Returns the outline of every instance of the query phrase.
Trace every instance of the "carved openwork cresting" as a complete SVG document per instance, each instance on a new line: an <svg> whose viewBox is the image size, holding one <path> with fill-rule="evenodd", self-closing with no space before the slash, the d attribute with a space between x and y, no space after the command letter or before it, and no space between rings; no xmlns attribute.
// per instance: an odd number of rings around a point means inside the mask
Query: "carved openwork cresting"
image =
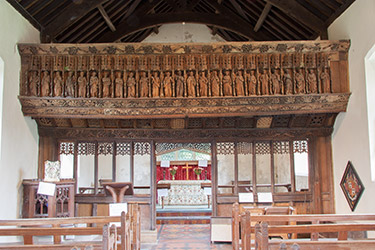
<svg viewBox="0 0 375 250"><path fill-rule="evenodd" d="M267 111L276 98L276 104L282 103L295 102L296 96L301 96L300 103L315 103L306 95L315 95L314 100L318 100L320 113L325 110L321 103L333 101L335 112L345 111L348 96L347 61L348 41L288 42L189 44L106 44L72 45L67 44L19 45L22 62L20 89L20 98L25 115L38 116L54 116L49 108L53 107L56 115L77 115L91 117L129 117L176 114L176 107L184 107L180 116L187 115L227 112L221 108L225 106L232 108L227 113L247 112L261 103ZM264 98L275 98L270 103ZM203 109L199 111L195 108L198 104ZM150 114L150 107L156 113ZM254 110L256 114L263 110ZM328 99L331 94L334 99Z"/></svg>

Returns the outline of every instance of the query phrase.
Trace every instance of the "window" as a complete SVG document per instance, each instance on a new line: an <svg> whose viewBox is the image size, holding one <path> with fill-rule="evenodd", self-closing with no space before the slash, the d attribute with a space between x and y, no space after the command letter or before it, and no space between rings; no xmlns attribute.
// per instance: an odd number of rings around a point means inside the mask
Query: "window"
<svg viewBox="0 0 375 250"><path fill-rule="evenodd" d="M371 180L375 182L375 101L374 97L375 89L375 44L369 51L366 56L365 59L366 86L367 108L369 139L370 160L371 172Z"/></svg>
<svg viewBox="0 0 375 250"><path fill-rule="evenodd" d="M277 140L273 141L235 142L219 142L216 144L217 148L218 176L218 195L231 195L244 192L252 192L257 193L261 192L284 193L296 193L309 191L309 172L308 149L308 140Z"/></svg>

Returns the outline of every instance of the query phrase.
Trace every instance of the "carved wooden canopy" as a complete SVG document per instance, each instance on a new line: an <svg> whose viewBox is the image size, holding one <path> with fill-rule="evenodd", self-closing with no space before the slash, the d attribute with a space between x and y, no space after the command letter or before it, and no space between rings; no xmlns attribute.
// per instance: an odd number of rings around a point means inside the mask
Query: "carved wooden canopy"
<svg viewBox="0 0 375 250"><path fill-rule="evenodd" d="M300 42L264 42L196 44L61 44L19 44L22 63L19 97L24 115L36 118L40 127L52 127L75 128L74 124L84 121L80 128L87 128L98 120L99 127L106 128L104 124L109 121L116 124L112 129L127 129L120 124L132 123L131 129L143 129L136 126L148 118L154 124L163 119L168 120L167 125L163 128L188 129L191 119L202 119L205 124L208 118L219 121L215 128L226 129L224 125L230 117L235 122L231 129L237 129L237 121L246 118L257 121L271 116L270 124L285 117L310 117L305 122L317 115L333 117L333 121L321 127L331 128L337 113L345 111L350 93L349 94L347 55L350 41L302 41ZM171 124L179 121L183 123L174 128ZM263 128L252 125L252 129ZM292 122L286 128L292 128Z"/></svg>

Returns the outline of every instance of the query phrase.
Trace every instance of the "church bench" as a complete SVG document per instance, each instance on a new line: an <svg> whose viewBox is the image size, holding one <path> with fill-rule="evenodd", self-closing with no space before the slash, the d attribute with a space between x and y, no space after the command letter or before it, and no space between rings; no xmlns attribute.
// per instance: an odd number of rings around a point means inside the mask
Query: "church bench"
<svg viewBox="0 0 375 250"><path fill-rule="evenodd" d="M275 215L287 215L296 214L296 210L292 207L287 205L281 206L251 207L240 207L238 203L234 203L232 211L232 245L234 250L238 250L240 247L240 233L241 235L241 248L244 249L246 243L250 244L250 235L246 234L245 226L248 223L245 212L252 216ZM292 223L294 222L280 221L273 221L272 224L279 224L283 225ZM283 238L287 238L287 235L283 234L272 235L275 236L279 236ZM249 225L252 227L256 224L257 221L251 221Z"/></svg>
<svg viewBox="0 0 375 250"><path fill-rule="evenodd" d="M138 204L131 204L129 207L129 211L126 215L124 212L121 216L109 216L87 217L50 218L36 219L0 220L0 227L9 227L7 228L0 228L0 236L22 236L24 239L24 245L33 245L32 236L39 236L50 235L54 237L54 243L60 246L61 240L61 236L66 235L102 235L102 227L92 227L86 226L92 224L106 224L114 222L118 222L122 226L117 230L121 236L121 249L130 250L140 250L140 221L139 208ZM85 227L60 227L66 225L70 226L76 224L85 224ZM17 227L15 228L8 228L10 227Z"/></svg>
<svg viewBox="0 0 375 250"><path fill-rule="evenodd" d="M267 222L271 224L287 224L291 225L302 224L337 223L345 221L360 222L368 221L373 222L375 221L375 214L349 214L351 215L343 214L322 214L278 215L251 215L249 210L245 209L243 213L239 213L239 207L238 203L233 204L232 219L232 245L234 250L238 250L240 247L240 231L241 233L241 243L242 249L250 249L251 241L251 236L254 232L254 224L258 222ZM318 233L313 232L310 236L314 239L318 239ZM296 238L296 234L301 232L295 231L297 232L292 232L292 238ZM270 232L273 234L284 232Z"/></svg>
<svg viewBox="0 0 375 250"><path fill-rule="evenodd" d="M348 240L348 231L375 231L375 223L350 223L328 224L298 225L270 226L265 222L255 224L254 231L256 236L255 239L255 249L261 250L280 249L325 249L373 249L375 246L375 240ZM311 240L307 239L275 240L269 237L270 233L281 233L279 232L288 233L302 233L306 234L331 233L338 233L338 238L327 238L319 240L317 239L311 238Z"/></svg>
<svg viewBox="0 0 375 250"><path fill-rule="evenodd" d="M43 227L43 228L34 226L25 228L14 228L0 229L0 236L18 236L22 235L23 237L42 236L51 235L55 237L57 236L70 235L102 235L102 239L101 242L90 242L84 243L80 242L76 242L61 244L48 244L44 245L38 244L29 244L24 245L16 244L10 245L8 244L4 245L0 245L0 249L32 249L36 250L41 249L52 249L54 250L59 249L63 250L67 249L71 250L72 249L87 249L110 250L117 249L117 229L115 225L109 226L109 224L105 224L102 228L97 227L93 228L66 228L56 227L58 228ZM125 250L127 248L120 248Z"/></svg>

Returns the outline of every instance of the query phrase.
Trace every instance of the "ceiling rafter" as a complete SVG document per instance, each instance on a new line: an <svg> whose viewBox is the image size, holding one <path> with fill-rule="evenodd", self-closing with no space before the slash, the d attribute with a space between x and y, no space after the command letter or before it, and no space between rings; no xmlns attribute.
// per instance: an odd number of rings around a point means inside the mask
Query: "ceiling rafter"
<svg viewBox="0 0 375 250"><path fill-rule="evenodd" d="M172 20L176 22L189 22L205 24L214 32L229 41L264 40L310 40L318 37L327 38L327 27L356 0L222 0L78 0L7 0L13 7L41 32L41 42L65 42L70 43L85 42L96 43L103 37L117 36L123 38L115 41L139 42L143 40L150 33L157 32L161 24L168 23ZM213 20L206 23L207 18L197 17L193 21L193 17L170 17L173 13L177 15L181 13L191 13L195 16L210 14L214 19L220 17L220 21ZM132 33L112 35L118 32L118 25L127 31L126 25L131 26ZM155 23L146 25L143 21L145 17L149 21L153 19ZM161 21L154 19L162 14L167 14ZM222 23L224 19L229 20L229 25ZM141 27L145 29L136 30Z"/></svg>
<svg viewBox="0 0 375 250"><path fill-rule="evenodd" d="M52 22L44 28L41 33L41 38L42 42L47 42L53 40L56 36L58 34L67 28L80 18L99 6L108 0L86 0L78 4L73 3L71 4L55 18L54 22Z"/></svg>
<svg viewBox="0 0 375 250"><path fill-rule="evenodd" d="M122 18L120 22L124 21L127 18L131 15L132 15L135 10L141 1L142 0L135 0L135 2L133 2L133 3L129 8L125 15Z"/></svg>
<svg viewBox="0 0 375 250"><path fill-rule="evenodd" d="M256 24L254 28L255 33L256 32L260 29L268 14L271 9L272 5L270 3L266 3L266 4Z"/></svg>
<svg viewBox="0 0 375 250"><path fill-rule="evenodd" d="M274 0L266 0L266 2L267 2L278 8L298 21L302 23L316 31L320 32L326 29L326 26L323 21L313 14L307 9L297 2L296 1Z"/></svg>
<svg viewBox="0 0 375 250"><path fill-rule="evenodd" d="M127 35L143 29L150 28L156 25L161 25L167 23L173 23L185 21L185 22L200 23L212 25L238 33L247 38L250 39L267 40L262 33L255 36L255 34L252 30L247 27L247 22L243 21L233 20L232 16L224 15L220 15L209 13L202 14L193 12L175 12L171 13L167 13L150 15L143 16L142 21L137 26L131 25L127 23L123 23L117 26L117 33L108 33L100 37L98 42L109 42L116 41L122 38Z"/></svg>
<svg viewBox="0 0 375 250"><path fill-rule="evenodd" d="M99 10L101 14L108 26L111 30L113 32L117 31L116 30L116 29L107 13L101 4L100 6L99 4L98 9Z"/></svg>
<svg viewBox="0 0 375 250"><path fill-rule="evenodd" d="M85 22L81 22L78 26L80 26L77 30L75 26L75 29L80 32L77 32L72 38L71 33L69 41L67 42L78 42L79 36L83 34L84 38L88 37L89 36L95 31L101 27L103 26L103 29L107 28L104 24L102 25L96 25L92 26L94 22L92 21L96 15L95 11L94 13L90 15L91 16L85 20L91 20L85 25L81 25ZM115 12L111 14L111 20L115 23L121 16L116 17L118 18L113 17L115 16L120 12L124 10L128 5L118 6L119 1L116 3L108 9L108 13L110 13L114 10L116 11ZM94 27L94 28L90 30L90 27ZM86 33L86 34L83 33L87 32Z"/></svg>
<svg viewBox="0 0 375 250"><path fill-rule="evenodd" d="M245 13L242 9L241 7L236 0L230 0L231 3L239 14L247 21L250 22L249 18L247 17Z"/></svg>

